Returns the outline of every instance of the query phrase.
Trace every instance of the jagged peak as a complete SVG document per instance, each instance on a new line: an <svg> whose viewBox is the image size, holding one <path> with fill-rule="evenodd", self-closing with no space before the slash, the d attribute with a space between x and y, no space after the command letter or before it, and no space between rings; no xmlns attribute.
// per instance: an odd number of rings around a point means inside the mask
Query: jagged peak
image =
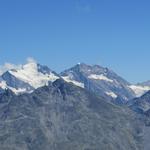
<svg viewBox="0 0 150 150"><path fill-rule="evenodd" d="M96 69L108 71L110 70L111 71L109 68L101 66L102 65L92 64L94 65L90 64L88 64L81 62L83 63L79 63L72 67L72 70L74 68L87 69Z"/></svg>

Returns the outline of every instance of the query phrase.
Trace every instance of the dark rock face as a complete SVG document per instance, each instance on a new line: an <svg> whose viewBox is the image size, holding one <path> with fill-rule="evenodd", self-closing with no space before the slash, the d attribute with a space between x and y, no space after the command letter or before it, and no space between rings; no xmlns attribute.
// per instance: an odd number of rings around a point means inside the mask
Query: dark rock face
<svg viewBox="0 0 150 150"><path fill-rule="evenodd" d="M110 100L111 101L117 104L122 104L126 102L127 100L131 99L136 96L135 95L131 89L129 87L130 83L129 83L125 80L112 71L107 68L102 67L97 65L92 66L81 63L83 64L79 64L70 69L66 70L60 74L61 76L66 77L64 76L69 76L74 80L79 82L84 83L85 88L91 91L100 96L108 97L107 92L111 92L115 93L117 97L116 100L109 98ZM107 78L110 80L96 80L88 77L91 75L94 75L102 75ZM111 81L113 82L110 82Z"/></svg>
<svg viewBox="0 0 150 150"><path fill-rule="evenodd" d="M142 131L140 127L140 122L136 120L134 114L125 108L121 108L112 104L108 103L100 97L98 98L86 90L67 83L60 79L52 83L47 86L37 89L33 93L29 94L25 94L17 96L10 91L5 91L0 97L0 149L5 150L61 150L130 150L143 150L141 136L140 136Z"/></svg>
<svg viewBox="0 0 150 150"><path fill-rule="evenodd" d="M55 72L53 71L48 67L44 65L37 64L38 68L38 72L40 72L44 74L49 74L53 73L55 75L59 77L59 75Z"/></svg>
<svg viewBox="0 0 150 150"><path fill-rule="evenodd" d="M148 150L150 149L150 145L149 141L150 137L150 91L148 92L142 96L138 98L136 98L128 102L127 104L133 111L137 113L137 116L145 125L143 129L144 132L143 135L144 150Z"/></svg>

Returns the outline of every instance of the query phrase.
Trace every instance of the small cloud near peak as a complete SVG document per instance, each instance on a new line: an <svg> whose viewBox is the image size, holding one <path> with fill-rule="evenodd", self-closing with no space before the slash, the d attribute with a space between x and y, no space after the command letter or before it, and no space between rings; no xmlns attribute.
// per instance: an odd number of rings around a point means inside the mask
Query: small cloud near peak
<svg viewBox="0 0 150 150"><path fill-rule="evenodd" d="M14 69L16 70L20 69L25 65L19 64L15 64L7 62L5 63L3 64L5 65L0 65L0 75L1 75L5 72L9 70ZM34 59L35 58L29 57L26 59L26 63L29 64L33 64L34 62L34 64L38 62Z"/></svg>
<svg viewBox="0 0 150 150"><path fill-rule="evenodd" d="M26 61L28 62L26 63L37 63L37 61L32 57L28 57Z"/></svg>
<svg viewBox="0 0 150 150"><path fill-rule="evenodd" d="M19 69L23 66L21 65L17 65L10 63L6 62L4 65L0 65L0 75L1 75L5 72L12 69Z"/></svg>

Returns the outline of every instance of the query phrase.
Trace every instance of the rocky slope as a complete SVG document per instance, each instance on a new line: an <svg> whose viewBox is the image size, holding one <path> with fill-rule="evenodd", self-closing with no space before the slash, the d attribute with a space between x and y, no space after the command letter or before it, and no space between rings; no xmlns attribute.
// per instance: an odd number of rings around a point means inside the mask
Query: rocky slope
<svg viewBox="0 0 150 150"><path fill-rule="evenodd" d="M150 85L149 87L148 82L141 84L133 85L128 82L111 70L107 68L99 66L100 65L88 65L83 63L75 65L75 66L69 69L64 71L58 75L58 74L47 67L39 64L34 60L30 59L26 64L22 65L5 65L10 67L6 68L4 66L2 70L0 67L0 85L1 91L5 89L9 89L13 91L15 94L26 93L30 93L34 91L36 89L43 86L48 84L49 81L54 82L56 79L63 78L65 81L70 82L77 86L84 88L90 91L99 96L102 96L109 101L110 101L116 104L123 104L127 102L127 101L136 97L139 97L145 93L149 90L150 90Z"/></svg>
<svg viewBox="0 0 150 150"><path fill-rule="evenodd" d="M30 94L15 95L14 93L8 90L0 94L0 149L5 150L51 150L114 150L141 150L143 149L141 136L142 130L140 126L140 122L135 119L135 115L126 108L121 108L107 102L103 98L99 98L88 91L82 88L76 86L70 83L67 83L63 80L59 79L52 83L48 83L50 85L39 88Z"/></svg>
<svg viewBox="0 0 150 150"><path fill-rule="evenodd" d="M147 92L147 93L142 96L138 98L136 98L128 102L128 106L133 110L138 113L143 114L150 116L150 91Z"/></svg>
<svg viewBox="0 0 150 150"><path fill-rule="evenodd" d="M102 67L97 65L90 66L83 63L81 63L65 71L60 74L63 78L65 80L69 82L76 82L83 87L93 92L98 95L102 96L107 96L111 97L111 101L112 101L115 103L123 103L134 97L135 97L134 91L130 88L130 86L131 84L119 76L111 70L107 68Z"/></svg>

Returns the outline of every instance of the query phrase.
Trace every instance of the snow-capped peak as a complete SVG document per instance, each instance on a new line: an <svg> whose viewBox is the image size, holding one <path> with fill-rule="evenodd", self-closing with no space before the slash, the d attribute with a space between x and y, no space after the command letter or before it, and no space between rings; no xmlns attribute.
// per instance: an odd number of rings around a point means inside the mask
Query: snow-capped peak
<svg viewBox="0 0 150 150"><path fill-rule="evenodd" d="M133 98L134 97L134 93L128 86L131 84L129 83L114 72L106 67L104 67L97 65L89 65L82 63L80 64L78 64L71 68L66 70L60 74L64 80L74 83L74 84L85 88L86 89L91 91L100 96L106 96L110 98L110 100L115 99L122 99L122 102Z"/></svg>
<svg viewBox="0 0 150 150"><path fill-rule="evenodd" d="M27 61L27 63L23 65L15 65L11 64L11 67L8 67L11 69L6 70L6 67L5 70L6 72L2 74L2 80L0 83L0 87L6 87L10 89L15 93L19 93L24 92L28 90L28 92L30 92L32 86L34 90L35 89L48 84L49 81L53 82L54 81L59 78L59 76L48 68L48 67L37 64L37 63L34 59L30 58ZM21 85L25 84L24 83L29 85L30 87L27 87L27 85L20 88L20 86L18 87L19 86L14 87L14 85L12 86L6 84L9 82L11 82L12 79L15 79L14 83L15 81L16 83L14 84L17 84L21 82ZM5 73L5 77L4 79L4 75ZM7 72L7 76L6 74ZM1 71L2 73L2 70ZM30 88L30 91L29 90Z"/></svg>
<svg viewBox="0 0 150 150"><path fill-rule="evenodd" d="M35 62L31 61L31 62L26 63L28 64L23 65L21 69L19 69L16 71L10 70L9 72L17 78L25 82L26 82L32 86L32 87L37 88L42 86L47 85L48 82L51 81L53 82L54 81L59 78L59 77L55 75L51 72L48 74L44 74L38 71L38 64Z"/></svg>

